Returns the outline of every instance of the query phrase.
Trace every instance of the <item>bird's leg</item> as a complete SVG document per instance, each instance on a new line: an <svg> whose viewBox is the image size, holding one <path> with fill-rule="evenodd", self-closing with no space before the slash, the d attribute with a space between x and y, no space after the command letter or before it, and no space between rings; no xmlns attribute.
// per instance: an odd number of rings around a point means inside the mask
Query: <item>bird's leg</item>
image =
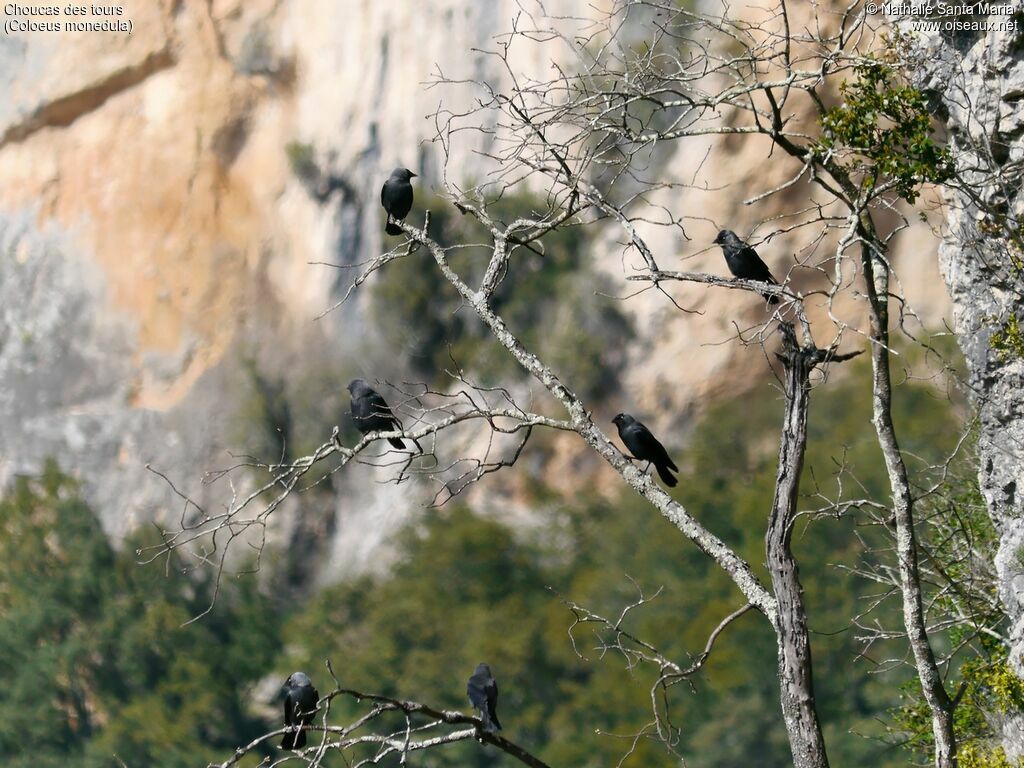
<svg viewBox="0 0 1024 768"><path fill-rule="evenodd" d="M648 460L642 471L642 475L647 475L650 469L652 462ZM632 455L627 455L627 457L631 462L640 462L644 461L644 460Z"/></svg>

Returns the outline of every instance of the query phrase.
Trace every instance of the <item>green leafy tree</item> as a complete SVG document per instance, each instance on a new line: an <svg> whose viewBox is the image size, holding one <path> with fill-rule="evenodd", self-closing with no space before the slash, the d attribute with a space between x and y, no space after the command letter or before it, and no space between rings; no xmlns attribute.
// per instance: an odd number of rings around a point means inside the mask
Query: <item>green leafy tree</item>
<svg viewBox="0 0 1024 768"><path fill-rule="evenodd" d="M123 551L115 553L96 518L78 494L76 485L51 462L38 479L19 478L0 506L0 740L5 766L111 766L118 760L129 766L186 767L214 757L263 731L266 725L248 710L252 686L265 675L279 647L274 602L259 593L253 581L225 585L218 611L205 621L183 626L209 603L212 584L181 578L183 562L172 556L166 572L158 568L138 568L134 548L150 541L142 534L127 542Z"/></svg>
<svg viewBox="0 0 1024 768"><path fill-rule="evenodd" d="M821 118L822 136L813 150L821 156L842 150L847 156L847 168L860 175L862 187L871 190L884 181L893 182L899 196L912 203L916 200L922 183L940 183L952 177L954 166L950 150L936 142L926 97L922 91L905 82L889 62L867 58L855 68L855 79L843 83L838 87L844 102L824 112Z"/></svg>
<svg viewBox="0 0 1024 768"><path fill-rule="evenodd" d="M997 582L986 555L998 547L998 535L986 509L975 475L964 461L927 500L927 519L921 530L923 546L927 553L933 593L930 600L938 624L944 627L938 637L953 658L950 667L951 686L957 692L958 704L955 713L955 726L961 749L959 759L961 768L1013 768L1020 763L1009 759L1000 743L1002 720L1024 716L1024 681L1014 673L1008 662L1008 621L999 608ZM934 751L934 741L930 726L930 713L917 687L907 685L901 690L900 705L892 711L891 724L893 739L906 745L923 762Z"/></svg>
<svg viewBox="0 0 1024 768"><path fill-rule="evenodd" d="M113 571L115 557L98 523L78 497L73 484L51 462L37 481L18 477L7 497L0 503L0 691L0 751L11 768L67 765L68 756L80 756L85 743L92 737L102 722L104 687L102 657L93 629L106 593L102 576Z"/></svg>

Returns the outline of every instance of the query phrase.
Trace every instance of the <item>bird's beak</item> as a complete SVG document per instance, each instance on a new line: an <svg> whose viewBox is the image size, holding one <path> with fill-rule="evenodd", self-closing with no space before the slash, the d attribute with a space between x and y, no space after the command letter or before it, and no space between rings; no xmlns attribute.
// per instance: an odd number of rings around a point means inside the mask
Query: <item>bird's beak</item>
<svg viewBox="0 0 1024 768"><path fill-rule="evenodd" d="M410 172L410 178L419 176L418 175L418 174Z"/></svg>

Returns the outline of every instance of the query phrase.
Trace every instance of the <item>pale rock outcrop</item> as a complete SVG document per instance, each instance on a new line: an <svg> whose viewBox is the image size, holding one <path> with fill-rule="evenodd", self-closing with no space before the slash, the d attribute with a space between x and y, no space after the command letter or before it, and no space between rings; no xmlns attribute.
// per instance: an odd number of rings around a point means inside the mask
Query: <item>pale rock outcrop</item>
<svg viewBox="0 0 1024 768"><path fill-rule="evenodd" d="M934 97L949 132L958 163L970 186L970 194L954 194L947 207L947 234L939 249L939 260L953 303L954 328L968 367L970 392L979 412L979 485L1001 540L995 560L1001 598L1011 622L1011 665L1024 676L1024 359L1012 351L1005 353L992 345L993 335L1014 316L1022 320L1024 285L1020 248L999 237L999 227L990 228L998 217L1007 216L1019 223L1024 215L1024 190L1021 186L1020 166L1024 157L1024 33L1019 29L955 38L911 33L920 53L918 76L922 87ZM1012 760L1024 756L1024 729L1019 721L1006 723L1004 744ZM992 16L993 22L1006 21L1006 16Z"/></svg>

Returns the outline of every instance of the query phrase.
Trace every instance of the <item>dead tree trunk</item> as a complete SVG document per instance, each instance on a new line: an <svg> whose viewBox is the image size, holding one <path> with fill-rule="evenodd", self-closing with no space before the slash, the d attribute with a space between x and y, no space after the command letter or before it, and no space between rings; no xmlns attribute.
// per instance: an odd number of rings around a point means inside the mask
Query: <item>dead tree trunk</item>
<svg viewBox="0 0 1024 768"><path fill-rule="evenodd" d="M824 768L829 764L814 697L811 649L802 589L797 564L791 549L792 530L797 510L800 477L807 441L807 419L810 393L809 376L815 365L828 357L828 353L815 347L801 347L797 342L792 324L780 323L783 350L778 356L783 363L785 390L785 410L774 499L766 537L767 562L778 607L776 625L781 706L789 738L795 768Z"/></svg>
<svg viewBox="0 0 1024 768"><path fill-rule="evenodd" d="M946 690L929 639L923 605L914 519L914 500L892 417L892 388L890 366L889 301L889 278L887 265L874 255L878 245L872 235L873 230L868 222L862 233L862 259L870 310L870 330L873 379L873 422L884 459L890 484L904 624L923 694L931 712L935 751L934 760L936 768L956 768L958 761L953 716L956 702Z"/></svg>

